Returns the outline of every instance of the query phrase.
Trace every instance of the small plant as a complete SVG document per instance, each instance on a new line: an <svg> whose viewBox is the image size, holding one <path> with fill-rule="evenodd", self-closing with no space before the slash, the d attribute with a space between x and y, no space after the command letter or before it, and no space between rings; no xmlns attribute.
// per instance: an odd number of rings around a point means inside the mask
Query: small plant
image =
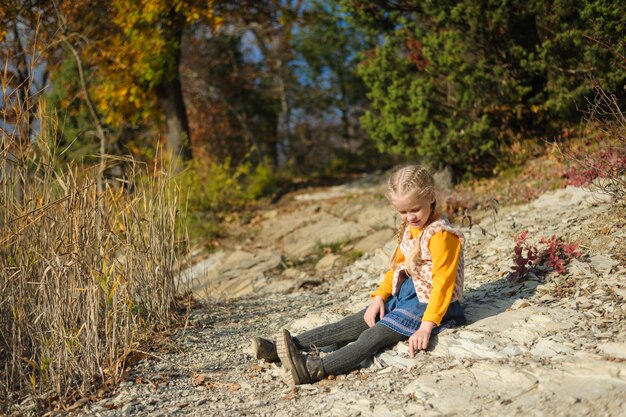
<svg viewBox="0 0 626 417"><path fill-rule="evenodd" d="M527 241L528 230L515 237L514 258L513 256L514 265L511 267L513 272L509 274L509 281L514 282L521 281L525 279L533 265L533 263L537 258L537 248L529 244ZM524 256L524 251L526 251L526 256Z"/></svg>
<svg viewBox="0 0 626 417"><path fill-rule="evenodd" d="M317 246L318 251L322 256L326 254L336 254L340 252L344 244L344 242L335 242L326 244L318 243Z"/></svg>
<svg viewBox="0 0 626 417"><path fill-rule="evenodd" d="M272 170L268 160L254 166L248 156L243 162L233 163L228 157L224 161L206 163L194 162L189 165L186 170L177 176L176 183L185 193L184 198L180 199L181 210L187 214L187 222L186 226L189 231L191 240L204 242L208 246L214 239L228 235L223 223L224 216L230 215L235 211L243 211L241 215L241 224L248 224L252 219L252 214L242 210L252 205L257 200L274 194L279 178Z"/></svg>
<svg viewBox="0 0 626 417"><path fill-rule="evenodd" d="M351 264L355 262L363 256L363 252L361 251L355 250L351 250L345 253L345 255L347 259L349 264Z"/></svg>
<svg viewBox="0 0 626 417"><path fill-rule="evenodd" d="M438 200L438 204L441 204L441 208L448 218L455 218L462 217L465 211L476 206L476 204L472 204L469 199L467 195L456 191L454 191L444 196Z"/></svg>
<svg viewBox="0 0 626 417"><path fill-rule="evenodd" d="M566 243L555 235L548 237L541 237L539 241L542 247L538 247L528 242L528 231L526 230L519 235L514 237L515 242L512 271L508 276L509 281L514 282L520 282L526 280L530 273L537 275L542 272L551 270L560 275L567 274L566 266L572 258L580 258L579 243Z"/></svg>
<svg viewBox="0 0 626 417"><path fill-rule="evenodd" d="M578 251L579 245L578 243L568 244L565 243L554 235L549 238L542 237L539 242L545 246L540 253L539 264L546 263L548 267L552 268L558 275L565 275L567 272L565 266L571 259L580 257L580 252Z"/></svg>
<svg viewBox="0 0 626 417"><path fill-rule="evenodd" d="M235 164L231 162L230 158L226 158L223 162L211 162L207 164L197 163L191 165L185 173L178 176L177 181L183 189L188 190L188 198L187 203L190 211L205 211L222 212L243 207L250 202L263 196L271 194L273 189L275 177L267 160L255 166L248 160Z"/></svg>

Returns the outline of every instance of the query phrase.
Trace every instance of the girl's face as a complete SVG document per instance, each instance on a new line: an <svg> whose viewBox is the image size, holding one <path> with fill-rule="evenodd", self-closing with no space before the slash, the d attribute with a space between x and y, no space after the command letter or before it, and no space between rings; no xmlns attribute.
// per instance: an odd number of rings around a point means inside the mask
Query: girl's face
<svg viewBox="0 0 626 417"><path fill-rule="evenodd" d="M411 193L399 198L392 198L391 201L403 220L407 220L408 224L416 228L421 228L425 226L431 214L432 203L435 201L434 195L429 195L418 197L413 193Z"/></svg>

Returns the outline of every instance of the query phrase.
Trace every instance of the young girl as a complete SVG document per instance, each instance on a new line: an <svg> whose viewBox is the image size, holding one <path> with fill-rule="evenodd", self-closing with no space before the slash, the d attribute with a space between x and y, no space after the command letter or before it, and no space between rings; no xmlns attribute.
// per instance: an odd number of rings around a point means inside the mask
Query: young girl
<svg viewBox="0 0 626 417"><path fill-rule="evenodd" d="M389 179L387 197L402 218L403 223L397 235L397 244L390 261L390 267L378 289L371 294L371 304L367 308L336 323L325 325L293 337L285 328L278 334L276 343L259 337L253 339L253 348L257 358L272 361L280 360L292 382L296 385L318 381L326 376L344 373L358 366L360 362L382 349L409 338L409 354L413 357L418 350L426 349L431 335L448 326L465 323L464 312L458 300L462 297L464 273L463 248L464 238L461 232L452 228L448 220L437 213L433 177L427 170L419 166L409 165L396 170ZM348 342L353 342L321 358L316 356L305 356L299 351Z"/></svg>

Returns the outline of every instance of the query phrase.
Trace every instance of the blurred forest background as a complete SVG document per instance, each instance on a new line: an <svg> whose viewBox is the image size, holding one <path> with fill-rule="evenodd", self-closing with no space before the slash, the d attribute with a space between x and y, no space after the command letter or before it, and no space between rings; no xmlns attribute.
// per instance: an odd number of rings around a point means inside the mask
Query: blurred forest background
<svg viewBox="0 0 626 417"><path fill-rule="evenodd" d="M626 99L626 3L620 0L439 1L279 0L0 0L0 135L0 413L30 391L50 407L96 393L101 396L122 379L124 368L156 339L148 336L169 327L180 317L181 297L175 280L188 249L188 229L192 239L209 240L223 233L222 221L236 212L242 224L257 203L277 200L289 190L344 180L354 174L386 169L402 161L420 161L435 169L447 169L456 184L471 184L472 193L493 185L489 179L506 174L522 179L527 199L542 191L519 168L528 164L543 177L554 175L530 160L577 141L579 167L564 174L569 182L580 186L601 175L622 178L625 170L626 119L622 112ZM619 147L601 145L617 139Z"/></svg>
<svg viewBox="0 0 626 417"><path fill-rule="evenodd" d="M622 1L401 1L314 0L230 1L156 0L4 1L0 14L0 54L8 83L3 94L4 129L18 129L20 140L13 157L19 159L42 127L36 115L55 119L59 160L96 164L98 154L129 155L140 161L153 162L159 145L172 152L185 170L181 177L190 192L189 213L229 209L304 182L309 183L346 174L384 168L402 160L421 160L436 169L449 167L455 180L490 176L519 162L525 149L551 141L566 140L579 125L595 82L621 102L626 98L625 23L626 7ZM107 176L123 176L123 168L107 165ZM12 109L27 105L18 121Z"/></svg>

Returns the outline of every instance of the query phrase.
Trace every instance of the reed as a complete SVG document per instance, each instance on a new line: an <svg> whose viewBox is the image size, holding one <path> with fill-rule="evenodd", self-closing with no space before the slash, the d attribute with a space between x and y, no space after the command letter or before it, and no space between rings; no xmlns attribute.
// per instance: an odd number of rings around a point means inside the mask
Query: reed
<svg viewBox="0 0 626 417"><path fill-rule="evenodd" d="M185 223L178 202L179 191L168 172L160 171L125 158L100 156L97 166L58 165L56 156L63 151L55 148L56 118L44 116L43 102L39 106L39 128L35 139L25 138L20 126L31 106L16 99L11 101L11 90L5 90L5 103L12 103L11 122L7 121L5 108L4 123L1 130L0 167L0 404L0 413L5 412L26 393L45 402L63 402L91 394L99 387L116 384L120 380L127 356L140 347L148 334L171 325L177 288L174 279L178 269L177 233ZM124 178L104 180L102 166L122 163L129 168Z"/></svg>

